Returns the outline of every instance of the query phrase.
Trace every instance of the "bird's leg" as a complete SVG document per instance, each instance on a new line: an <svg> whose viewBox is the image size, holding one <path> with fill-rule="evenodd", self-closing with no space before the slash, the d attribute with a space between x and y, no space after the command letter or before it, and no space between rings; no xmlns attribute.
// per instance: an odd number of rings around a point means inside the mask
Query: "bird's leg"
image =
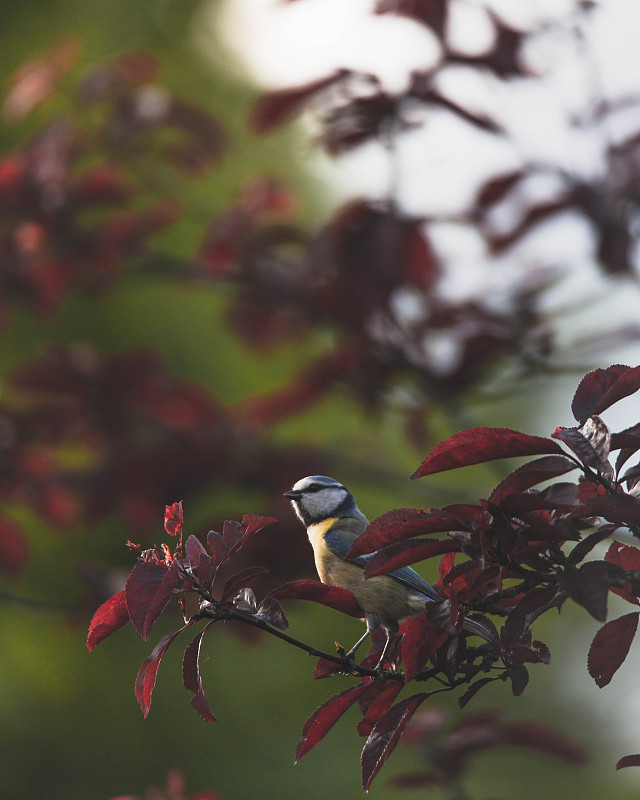
<svg viewBox="0 0 640 800"><path fill-rule="evenodd" d="M380 627L380 620L378 616L372 613L366 613L365 616L366 624L367 628L365 633L352 647L345 655L345 658L349 659L355 667L355 653L363 642L376 630Z"/></svg>
<svg viewBox="0 0 640 800"><path fill-rule="evenodd" d="M382 675L384 672L384 663L392 643L399 630L399 626L397 622L393 622L383 627L387 636L383 650L375 670Z"/></svg>

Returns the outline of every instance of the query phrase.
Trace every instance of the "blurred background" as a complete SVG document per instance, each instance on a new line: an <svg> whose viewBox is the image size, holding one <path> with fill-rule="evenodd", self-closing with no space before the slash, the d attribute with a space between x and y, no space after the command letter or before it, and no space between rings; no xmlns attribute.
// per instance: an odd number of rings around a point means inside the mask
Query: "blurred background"
<svg viewBox="0 0 640 800"><path fill-rule="evenodd" d="M132 690L138 666L153 648L127 626L89 655L85 647L86 628L96 607L121 587L134 560L126 539L148 546L162 542L164 505L183 499L186 533L202 534L246 513L272 514L280 520L257 537L239 565L267 565L258 592L314 573L310 547L282 493L304 474L329 474L349 485L369 518L401 506L429 507L484 498L509 467L478 467L412 482L408 478L432 447L451 433L473 425L504 425L543 435L570 423L570 397L585 370L639 360L638 227L640 200L640 91L633 11L621 0L547 2L498 0L340 1L28 0L2 8L0 164L0 325L0 461L1 769L7 797L97 800L143 794L175 768L184 774L188 794L215 792L227 800L361 796L355 711L295 768L292 763L302 724L317 705L347 685L340 678L312 681L313 661L283 644L220 625L203 643L203 681L218 722L207 725L192 711L181 681L179 647L163 660L149 718L143 720ZM580 739L591 759L583 769L519 751L478 756L469 784L472 797L638 796L633 771L614 773L615 760L639 747L632 657L603 691L586 674L586 651L598 625L577 608L564 610L557 631L539 631L552 648L552 664L532 668L529 689L517 700L493 684L469 707L501 706L507 719L543 720ZM324 650L356 638L361 623L325 608L289 603L290 633ZM398 789L391 779L421 766L419 753L401 744L371 790L379 798L430 796L423 790ZM606 420L616 431L636 421L633 398ZM159 622L153 641L178 624ZM435 562L418 568L435 580ZM455 713L455 697L437 701Z"/></svg>

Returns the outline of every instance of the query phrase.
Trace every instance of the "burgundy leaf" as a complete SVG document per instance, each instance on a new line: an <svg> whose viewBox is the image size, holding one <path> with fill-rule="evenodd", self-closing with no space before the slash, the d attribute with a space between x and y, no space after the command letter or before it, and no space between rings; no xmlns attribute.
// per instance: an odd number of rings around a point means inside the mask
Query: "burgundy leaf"
<svg viewBox="0 0 640 800"><path fill-rule="evenodd" d="M616 473L618 475L626 461L640 449L640 423L619 433L612 433L611 450L620 449L615 465Z"/></svg>
<svg viewBox="0 0 640 800"><path fill-rule="evenodd" d="M143 663L138 673L135 683L135 694L143 712L145 719L150 711L151 697L155 684L158 670L162 659L170 646L175 640L179 634L192 624L188 623L178 630L165 635L158 643L148 658Z"/></svg>
<svg viewBox="0 0 640 800"><path fill-rule="evenodd" d="M640 523L640 499L627 494L618 494L614 495L597 495L587 501L575 511L582 517L589 516L600 516L613 523L632 525Z"/></svg>
<svg viewBox="0 0 640 800"><path fill-rule="evenodd" d="M508 674L511 681L512 692L514 696L519 697L524 691L529 681L529 674L527 668L522 664L515 664L509 667Z"/></svg>
<svg viewBox="0 0 640 800"><path fill-rule="evenodd" d="M577 464L568 457L549 455L527 463L518 468L505 477L496 487L488 499L498 505L502 499L510 494L523 492L543 481L551 479L577 468Z"/></svg>
<svg viewBox="0 0 640 800"><path fill-rule="evenodd" d="M288 627L288 622L284 613L278 601L271 596L267 596L260 604L257 612L257 616L269 624L281 630L286 630Z"/></svg>
<svg viewBox="0 0 640 800"><path fill-rule="evenodd" d="M406 726L419 706L430 695L427 693L419 693L395 705L380 718L368 738L361 755L362 773L363 788L368 791L373 780L395 748Z"/></svg>
<svg viewBox="0 0 640 800"><path fill-rule="evenodd" d="M179 501L165 507L164 524L165 529L171 536L182 535L183 515L182 501Z"/></svg>
<svg viewBox="0 0 640 800"><path fill-rule="evenodd" d="M433 652L444 643L448 635L445 631L429 622L424 612L410 617L402 626L404 637L401 644L402 661L404 665L405 682L412 680L423 668Z"/></svg>
<svg viewBox="0 0 640 800"><path fill-rule="evenodd" d="M640 570L640 551L638 548L622 544L618 542L612 542L605 557L606 562L614 564L624 570ZM630 583L627 582L622 588L618 587L611 587L611 591L631 603L636 605L640 605L640 601L637 596Z"/></svg>
<svg viewBox="0 0 640 800"><path fill-rule="evenodd" d="M576 565L585 558L588 553L598 544L613 533L618 527L614 525L602 525L599 529L582 540L572 549L566 562L572 565Z"/></svg>
<svg viewBox="0 0 640 800"><path fill-rule="evenodd" d="M205 721L216 721L215 715L210 707L205 695L201 678L199 666L200 650L203 637L209 627L216 621L212 620L201 630L187 646L184 653L182 666L183 682L186 689L194 694L190 704Z"/></svg>
<svg viewBox="0 0 640 800"><path fill-rule="evenodd" d="M362 534L356 539L348 553L349 558L373 552L391 543L421 535L461 529L465 526L457 519L439 513L427 512L420 509L404 508L391 510L373 520Z"/></svg>
<svg viewBox="0 0 640 800"><path fill-rule="evenodd" d="M640 365L635 367L627 369L608 390L596 406L595 413L598 414L605 410L618 401L634 393L640 389Z"/></svg>
<svg viewBox="0 0 640 800"><path fill-rule="evenodd" d="M604 422L598 416L590 416L580 428L557 428L552 435L567 444L584 464L593 468L606 475L613 475L613 470L608 460L611 442L611 434Z"/></svg>
<svg viewBox="0 0 640 800"><path fill-rule="evenodd" d="M211 559L205 548L198 538L198 537L192 534L188 538L184 546L185 553L190 565L193 569L198 570L202 559Z"/></svg>
<svg viewBox="0 0 640 800"><path fill-rule="evenodd" d="M470 684L469 686L462 696L458 700L458 704L461 709L465 707L478 691L486 685L499 679L496 677L485 677L477 680Z"/></svg>
<svg viewBox="0 0 640 800"><path fill-rule="evenodd" d="M332 697L316 709L304 725L301 738L297 746L295 764L320 741L339 719L358 699L369 687L369 683L362 683L356 686L352 686Z"/></svg>
<svg viewBox="0 0 640 800"><path fill-rule="evenodd" d="M593 561L585 564L577 572L570 570L558 573L558 581L562 589L567 592L574 601L581 605L597 620L601 622L605 622L607 611L607 601L609 586L608 572L604 562Z"/></svg>
<svg viewBox="0 0 640 800"><path fill-rule="evenodd" d="M379 719L385 714L403 687L403 682L395 680L381 682L377 681L371 683L371 688L374 689L377 695L373 701L369 705L363 718L358 724L357 729L358 735L368 737L371 733Z"/></svg>
<svg viewBox="0 0 640 800"><path fill-rule="evenodd" d="M609 683L613 676L625 660L637 629L639 612L632 612L623 616L605 623L596 634L590 646L587 663L589 673L601 689Z"/></svg>
<svg viewBox="0 0 640 800"><path fill-rule="evenodd" d="M254 133L261 134L267 133L290 120L301 110L302 106L319 93L350 75L350 71L341 69L328 76L291 89L280 90L267 93L258 99L251 112L249 120L249 127Z"/></svg>
<svg viewBox="0 0 640 800"><path fill-rule="evenodd" d="M129 613L127 609L125 594L125 590L122 590L111 597L97 609L90 623L87 640L87 649L92 652L96 645L120 628L129 621Z"/></svg>
<svg viewBox="0 0 640 800"><path fill-rule="evenodd" d="M125 594L129 616L134 627L141 636L146 639L145 624L154 598L168 571L168 566L161 564L140 561L135 564L127 580L125 588Z"/></svg>
<svg viewBox="0 0 640 800"><path fill-rule="evenodd" d="M340 587L326 585L316 581L308 580L298 580L286 584L269 593L269 596L278 599L300 599L315 602L329 607L354 617L362 618L363 612L350 591Z"/></svg>
<svg viewBox="0 0 640 800"><path fill-rule="evenodd" d="M496 459L545 454L563 454L562 449L553 441L545 438L526 434L506 428L477 427L455 434L435 448L411 477L413 479L447 470L480 463Z"/></svg>
<svg viewBox="0 0 640 800"><path fill-rule="evenodd" d="M259 566L252 566L244 569L229 578L225 585L221 598L223 602L228 600L235 596L239 590L249 585L253 580L261 575L268 574L269 570L267 568Z"/></svg>
<svg viewBox="0 0 640 800"><path fill-rule="evenodd" d="M606 369L596 369L583 377L574 395L571 408L575 418L581 424L589 417L596 413L602 399L616 382L630 367L623 365L613 365Z"/></svg>
<svg viewBox="0 0 640 800"><path fill-rule="evenodd" d="M163 578L156 590L149 606L144 624L143 633L143 638L147 640L152 627L159 617L171 598L174 590L180 581L179 566L178 562L174 560L169 568L165 573Z"/></svg>
<svg viewBox="0 0 640 800"><path fill-rule="evenodd" d="M407 565L439 555L450 552L459 552L462 548L462 543L451 540L429 540L422 539L397 542L379 550L368 560L364 573L366 578L387 573Z"/></svg>
<svg viewBox="0 0 640 800"><path fill-rule="evenodd" d="M207 537L207 543L212 553L212 565L216 568L220 567L228 558L244 546L252 535L258 532L268 525L278 521L274 518L255 515L244 515L241 523L228 520L224 522L222 534L210 530Z"/></svg>
<svg viewBox="0 0 640 800"><path fill-rule="evenodd" d="M526 592L514 609L515 613L522 617L525 617L534 612L542 608L550 602L551 602L557 593L557 588L553 586L551 587L535 587Z"/></svg>
<svg viewBox="0 0 640 800"><path fill-rule="evenodd" d="M618 770L629 767L634 766L640 766L640 754L633 754L621 758L616 764L616 770Z"/></svg>

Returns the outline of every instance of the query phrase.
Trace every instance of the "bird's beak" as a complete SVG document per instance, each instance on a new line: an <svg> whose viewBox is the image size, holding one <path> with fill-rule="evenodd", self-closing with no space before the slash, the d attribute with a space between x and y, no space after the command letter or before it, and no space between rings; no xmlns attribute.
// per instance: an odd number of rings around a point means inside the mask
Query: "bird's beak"
<svg viewBox="0 0 640 800"><path fill-rule="evenodd" d="M298 500L302 496L301 493L292 489L282 494L284 496L292 500Z"/></svg>

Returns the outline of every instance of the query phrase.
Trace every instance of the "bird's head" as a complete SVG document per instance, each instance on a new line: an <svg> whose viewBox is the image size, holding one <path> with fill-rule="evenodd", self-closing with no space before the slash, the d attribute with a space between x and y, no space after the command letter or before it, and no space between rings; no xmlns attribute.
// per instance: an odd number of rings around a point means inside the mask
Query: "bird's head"
<svg viewBox="0 0 640 800"><path fill-rule="evenodd" d="M343 485L330 477L316 475L304 477L295 483L291 490L285 492L284 496L289 498L296 513L301 520L307 527L331 517L360 516L352 493Z"/></svg>

